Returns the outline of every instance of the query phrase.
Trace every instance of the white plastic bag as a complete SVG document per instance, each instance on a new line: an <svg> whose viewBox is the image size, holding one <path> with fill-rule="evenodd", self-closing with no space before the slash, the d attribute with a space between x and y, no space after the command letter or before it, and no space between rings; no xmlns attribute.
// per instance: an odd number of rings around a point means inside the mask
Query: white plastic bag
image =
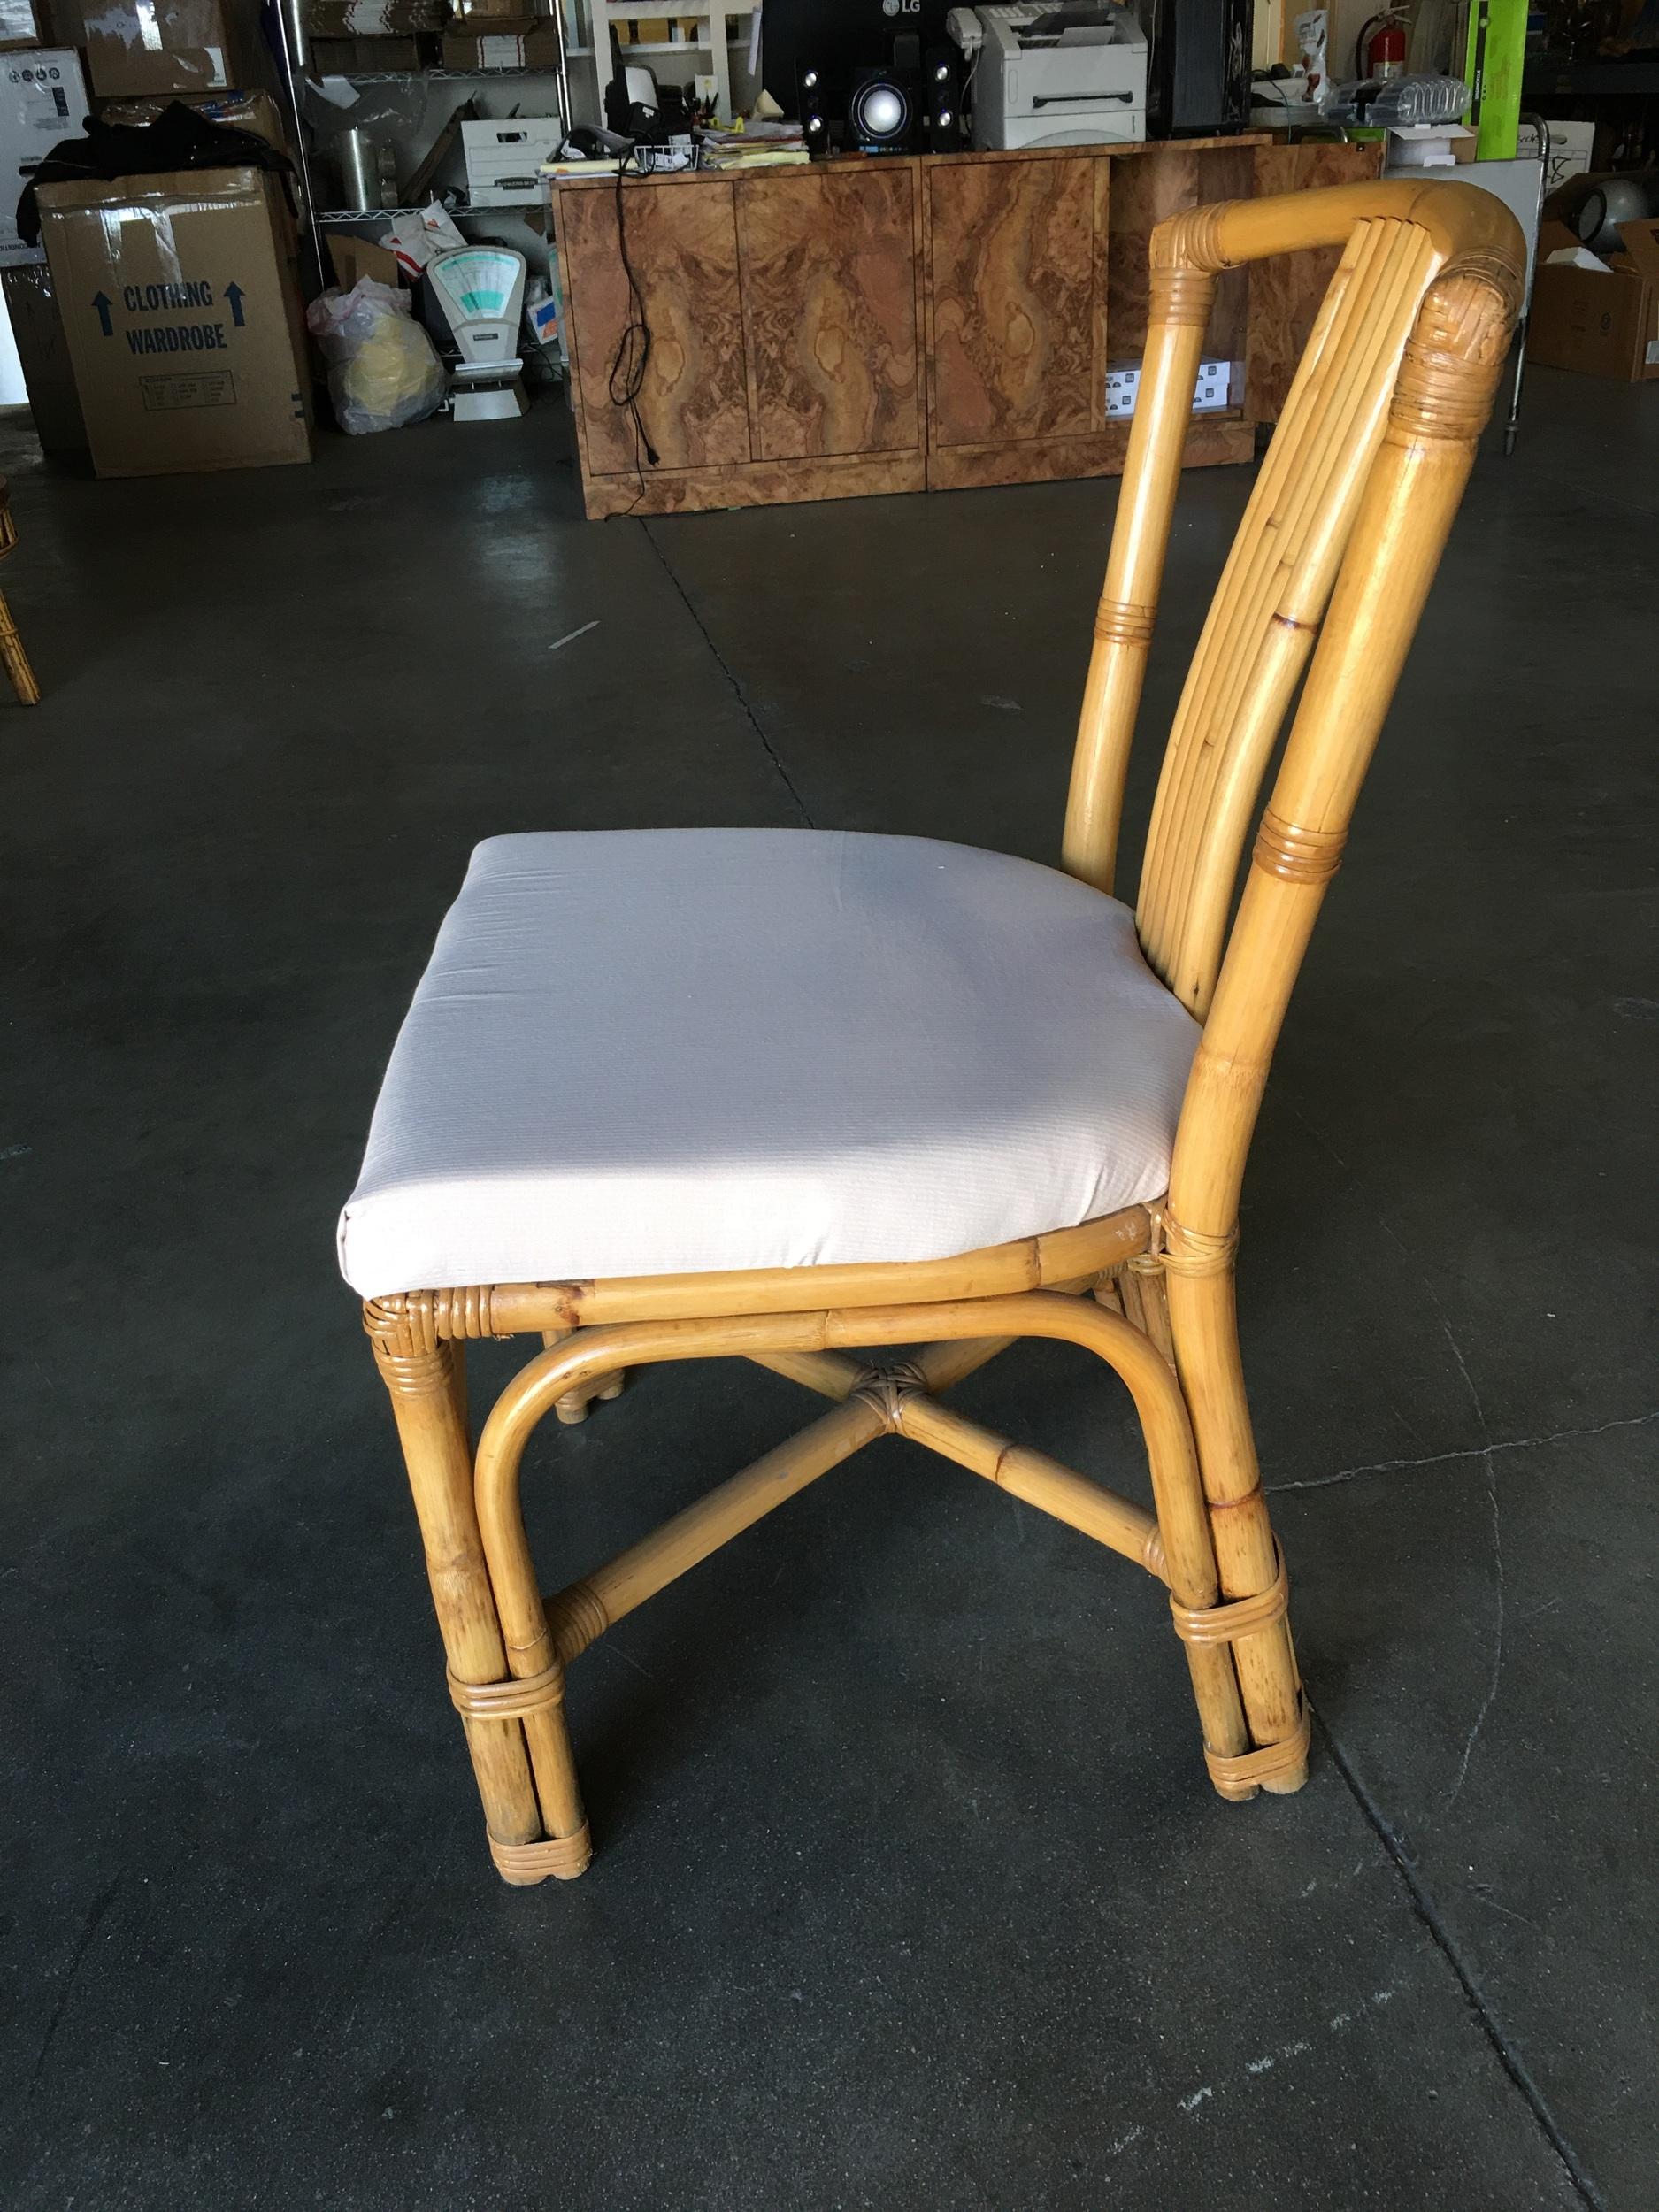
<svg viewBox="0 0 1659 2212"><path fill-rule="evenodd" d="M307 326L318 340L327 365L327 380L335 414L342 430L354 434L386 430L419 420L435 411L445 396L448 380L427 334L412 320L410 297L397 289L365 276L347 293L333 288L313 302L307 312Z"/></svg>

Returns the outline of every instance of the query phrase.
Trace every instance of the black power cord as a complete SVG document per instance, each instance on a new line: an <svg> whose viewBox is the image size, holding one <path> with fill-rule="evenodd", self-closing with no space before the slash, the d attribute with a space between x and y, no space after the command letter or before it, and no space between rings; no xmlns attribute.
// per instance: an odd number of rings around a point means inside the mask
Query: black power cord
<svg viewBox="0 0 1659 2212"><path fill-rule="evenodd" d="M618 341L609 370L608 388L612 404L628 411L634 429L637 473L640 450L654 468L660 459L643 426L638 402L651 354L652 334L643 298L628 250L624 186L624 176L634 156L631 149L618 159L615 184L616 219L619 255L627 281L630 299L630 316Z"/></svg>

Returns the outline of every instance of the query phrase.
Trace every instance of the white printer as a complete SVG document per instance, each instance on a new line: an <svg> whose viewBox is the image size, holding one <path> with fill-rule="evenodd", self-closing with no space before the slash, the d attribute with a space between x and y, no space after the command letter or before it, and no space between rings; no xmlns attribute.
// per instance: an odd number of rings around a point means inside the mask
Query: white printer
<svg viewBox="0 0 1659 2212"><path fill-rule="evenodd" d="M969 58L975 147L996 150L1143 139L1146 129L1148 48L1145 32L1128 8L1111 0L1023 0L1023 4L953 9L947 18L947 31Z"/></svg>

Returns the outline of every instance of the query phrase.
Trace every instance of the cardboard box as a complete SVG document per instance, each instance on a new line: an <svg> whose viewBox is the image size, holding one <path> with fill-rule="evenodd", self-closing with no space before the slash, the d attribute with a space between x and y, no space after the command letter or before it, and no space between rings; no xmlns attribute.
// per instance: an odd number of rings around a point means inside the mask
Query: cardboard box
<svg viewBox="0 0 1659 2212"><path fill-rule="evenodd" d="M194 96L182 101L216 124L253 132L280 151L289 151L282 114L272 95L263 91L232 93ZM151 125L178 96L105 103L99 110L101 121L136 126Z"/></svg>
<svg viewBox="0 0 1659 2212"><path fill-rule="evenodd" d="M461 127L469 201L474 207L537 204L545 190L539 174L540 164L552 158L565 134L559 119L514 118L464 120Z"/></svg>
<svg viewBox="0 0 1659 2212"><path fill-rule="evenodd" d="M400 282L399 265L395 253L386 245L351 233L329 231L322 234L333 265L335 284L343 291L350 291L365 275L396 289Z"/></svg>
<svg viewBox="0 0 1659 2212"><path fill-rule="evenodd" d="M116 97L225 90L242 81L246 73L239 67L240 47L234 31L229 0L105 0L85 20L85 49L93 90L101 96Z"/></svg>
<svg viewBox="0 0 1659 2212"><path fill-rule="evenodd" d="M1578 245L1564 226L1547 222L1541 232L1527 338L1528 361L1627 382L1659 379L1659 219L1622 223L1624 250L1603 270L1550 262L1549 254Z"/></svg>
<svg viewBox="0 0 1659 2212"><path fill-rule="evenodd" d="M16 52L0 58L0 267L38 263L45 257L41 249L24 246L16 229L17 204L26 180L42 157L58 142L81 137L88 103L77 55L69 49Z"/></svg>
<svg viewBox="0 0 1659 2212"><path fill-rule="evenodd" d="M0 282L27 391L28 403L42 448L47 452L82 450L88 446L87 432L50 265L43 261L34 265L6 267L0 274Z"/></svg>
<svg viewBox="0 0 1659 2212"><path fill-rule="evenodd" d="M0 51L37 49L50 45L51 35L44 8L34 0L0 0Z"/></svg>
<svg viewBox="0 0 1659 2212"><path fill-rule="evenodd" d="M44 236L97 474L125 476L275 465L311 459L310 371L299 298L295 232L280 183L264 170L242 168L46 186L41 191Z"/></svg>
<svg viewBox="0 0 1659 2212"><path fill-rule="evenodd" d="M445 68L468 70L524 69L556 69L558 59L558 35L556 27L544 19L521 18L513 22L495 21L489 32L482 35L446 35L442 42L442 58Z"/></svg>

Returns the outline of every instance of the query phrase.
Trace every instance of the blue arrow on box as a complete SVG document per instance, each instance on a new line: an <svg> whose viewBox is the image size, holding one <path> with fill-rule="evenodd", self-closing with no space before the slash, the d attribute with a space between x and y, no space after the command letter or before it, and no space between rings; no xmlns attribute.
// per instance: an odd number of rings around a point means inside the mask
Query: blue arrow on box
<svg viewBox="0 0 1659 2212"><path fill-rule="evenodd" d="M112 335L111 308L112 303L101 290L90 303L99 317L103 334L106 338Z"/></svg>
<svg viewBox="0 0 1659 2212"><path fill-rule="evenodd" d="M223 287L224 296L231 307L234 327L244 327L245 320L242 303L245 295L238 284L233 282Z"/></svg>

